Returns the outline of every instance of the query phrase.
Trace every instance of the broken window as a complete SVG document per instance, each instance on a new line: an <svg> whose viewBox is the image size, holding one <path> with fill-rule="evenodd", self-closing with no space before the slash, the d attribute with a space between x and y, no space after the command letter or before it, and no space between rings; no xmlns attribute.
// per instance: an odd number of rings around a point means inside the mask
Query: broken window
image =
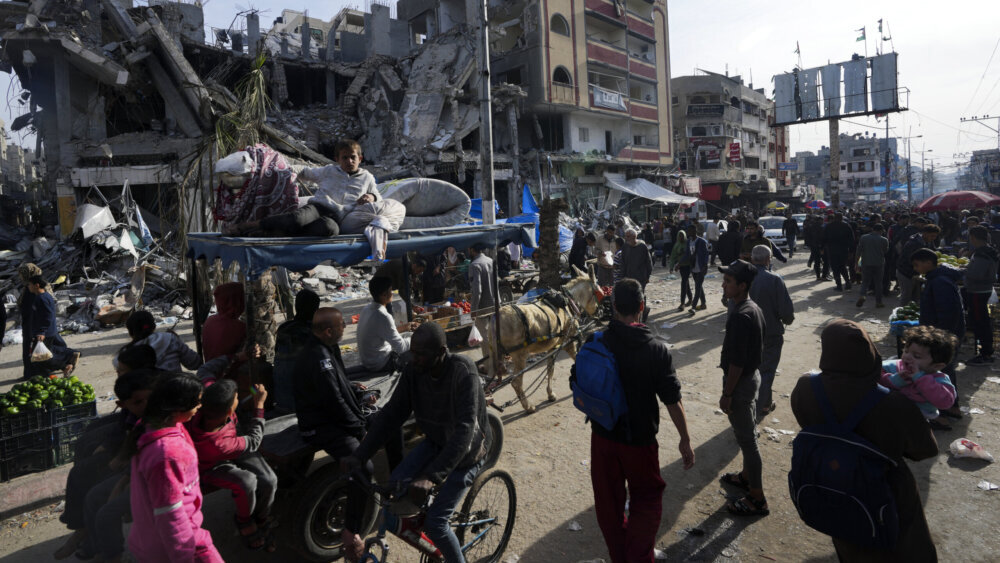
<svg viewBox="0 0 1000 563"><path fill-rule="evenodd" d="M559 66L554 70L552 79L554 83L564 84L568 85L572 85L572 79L570 74L568 70L563 66Z"/></svg>
<svg viewBox="0 0 1000 563"><path fill-rule="evenodd" d="M550 23L550 30L554 33L569 37L571 35L569 25L565 17L557 13L552 16Z"/></svg>

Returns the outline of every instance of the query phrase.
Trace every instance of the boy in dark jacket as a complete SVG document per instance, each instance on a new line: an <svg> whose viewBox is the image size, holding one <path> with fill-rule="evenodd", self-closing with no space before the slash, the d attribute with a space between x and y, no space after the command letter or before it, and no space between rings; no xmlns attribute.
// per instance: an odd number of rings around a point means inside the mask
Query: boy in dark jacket
<svg viewBox="0 0 1000 563"><path fill-rule="evenodd" d="M936 253L928 248L921 248L912 253L911 260L914 271L918 274L924 275L926 279L920 300L920 325L932 326L949 332L961 341L965 334L965 322L962 298L957 284L962 278L961 271L945 266L939 266ZM952 363L941 371L949 375L957 390L956 363L953 358ZM955 418L961 418L956 395L955 405L950 409L940 411L943 415Z"/></svg>
<svg viewBox="0 0 1000 563"><path fill-rule="evenodd" d="M646 326L638 322L644 308L642 288L636 280L625 278L615 285L613 299L615 315L603 337L605 345L614 354L628 409L627 413L610 431L591 420L591 465L596 515L612 561L653 561L653 551L662 513L662 495L665 485L661 477L656 435L659 427L659 409L657 398L664 404L680 436L679 450L686 470L694 465L695 457L690 442L678 381L667 346L656 340ZM626 488L628 492L629 512L626 519ZM576 364L570 370L575 377Z"/></svg>
<svg viewBox="0 0 1000 563"><path fill-rule="evenodd" d="M197 452L201 482L208 485L230 490L236 505L236 524L248 547L252 549L267 547L269 552L274 550L268 530L272 525L270 514L277 486L277 476L257 450L263 438L264 426L264 409L267 393L262 384L254 385L255 415L249 425L249 433L244 435L238 433L234 416L239 403L236 383L230 379L222 379L206 388L201 399L202 408L186 425Z"/></svg>
<svg viewBox="0 0 1000 563"><path fill-rule="evenodd" d="M966 361L966 365L976 366L993 364L993 328L988 309L988 302L993 291L993 285L997 280L997 273L1000 256L995 248L989 245L989 230L983 226L974 226L969 229L969 239L972 250L971 258L965 273L965 287L969 300L969 322L978 344L978 354L973 358Z"/></svg>

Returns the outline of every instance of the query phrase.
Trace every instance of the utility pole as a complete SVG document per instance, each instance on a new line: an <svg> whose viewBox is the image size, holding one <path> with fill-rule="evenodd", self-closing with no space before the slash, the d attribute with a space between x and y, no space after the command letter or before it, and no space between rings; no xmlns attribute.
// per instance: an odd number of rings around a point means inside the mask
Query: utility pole
<svg viewBox="0 0 1000 563"><path fill-rule="evenodd" d="M479 19L481 23L479 51L478 56L480 79L478 92L480 99L480 121L479 134L480 168L479 174L484 224L495 224L493 151L492 132L492 113L490 73L488 6L488 0L478 0Z"/></svg>
<svg viewBox="0 0 1000 563"><path fill-rule="evenodd" d="M829 119L829 126L830 148L830 186L831 194L830 196L832 208L837 209L840 203L839 186L840 156L839 135L839 119Z"/></svg>

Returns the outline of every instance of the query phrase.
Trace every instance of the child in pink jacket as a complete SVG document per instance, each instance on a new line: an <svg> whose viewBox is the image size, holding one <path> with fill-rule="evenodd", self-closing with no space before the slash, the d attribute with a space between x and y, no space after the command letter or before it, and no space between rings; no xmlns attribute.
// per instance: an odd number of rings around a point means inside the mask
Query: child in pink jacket
<svg viewBox="0 0 1000 563"><path fill-rule="evenodd" d="M202 496L199 481L198 457L191 439L183 425L192 418L200 406L202 385L196 377L185 374L173 374L158 382L149 398L144 417L147 431L136 439L132 452L130 489L133 523L128 540L129 549L138 561L145 563L178 563L183 562L216 563L224 561L214 546L209 532L201 528L203 517L201 510Z"/></svg>
<svg viewBox="0 0 1000 563"><path fill-rule="evenodd" d="M940 372L952 361L957 345L957 340L951 333L928 326L920 326L907 330L904 336L905 348L901 360L885 360L882 367L881 384L892 390L897 390L916 403L933 429L952 430L949 426L939 420L939 409L949 408L955 403L956 391L947 374Z"/></svg>

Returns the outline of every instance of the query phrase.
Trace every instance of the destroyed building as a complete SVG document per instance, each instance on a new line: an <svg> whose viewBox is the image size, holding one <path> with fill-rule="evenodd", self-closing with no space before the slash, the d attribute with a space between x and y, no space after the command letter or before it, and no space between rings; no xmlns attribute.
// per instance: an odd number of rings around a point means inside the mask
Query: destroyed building
<svg viewBox="0 0 1000 563"><path fill-rule="evenodd" d="M154 232L211 230L212 158L203 158L221 114L234 108L233 89L262 52L272 106L261 139L298 163L330 163L335 141L349 136L362 142L367 167L381 180L410 176L433 177L449 181L478 196L477 173L479 166L478 3L471 0L426 0L374 1L368 13L346 8L327 23L286 9L270 30L261 30L260 13L250 9L237 15L231 28L206 31L200 2L149 0L147 5L133 5L132 0L32 0L0 3L3 70L17 74L27 111L10 128L36 131L43 187L57 207L60 234L71 232L77 208L95 185L110 198L126 183ZM672 161L667 13L665 0L490 0L495 197L507 214L518 214L521 186L527 183L536 194L567 198L574 206L605 199L607 182L643 177L663 186Z"/></svg>

